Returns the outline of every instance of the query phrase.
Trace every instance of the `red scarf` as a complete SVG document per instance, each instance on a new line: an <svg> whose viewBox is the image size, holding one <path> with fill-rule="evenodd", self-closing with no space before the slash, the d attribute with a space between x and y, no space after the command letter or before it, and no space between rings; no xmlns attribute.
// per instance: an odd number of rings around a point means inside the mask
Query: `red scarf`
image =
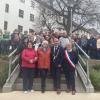
<svg viewBox="0 0 100 100"><path fill-rule="evenodd" d="M75 65L71 60L68 54L67 49L65 52L66 59L67 59L69 64L74 68L75 68Z"/></svg>

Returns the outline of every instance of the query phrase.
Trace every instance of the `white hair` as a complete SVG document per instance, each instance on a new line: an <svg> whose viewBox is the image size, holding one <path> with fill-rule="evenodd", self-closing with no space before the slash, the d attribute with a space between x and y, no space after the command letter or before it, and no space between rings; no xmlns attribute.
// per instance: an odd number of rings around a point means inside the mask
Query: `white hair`
<svg viewBox="0 0 100 100"><path fill-rule="evenodd" d="M49 44L49 42L45 40L42 42L42 45L47 44Z"/></svg>

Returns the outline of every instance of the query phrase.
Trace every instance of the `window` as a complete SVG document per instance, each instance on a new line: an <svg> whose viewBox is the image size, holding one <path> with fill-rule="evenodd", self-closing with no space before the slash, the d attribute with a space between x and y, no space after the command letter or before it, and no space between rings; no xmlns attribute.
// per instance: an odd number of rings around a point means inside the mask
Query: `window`
<svg viewBox="0 0 100 100"><path fill-rule="evenodd" d="M8 24L8 22L6 21L4 21L4 30L7 30Z"/></svg>
<svg viewBox="0 0 100 100"><path fill-rule="evenodd" d="M53 5L54 0L49 0L50 6L54 6Z"/></svg>
<svg viewBox="0 0 100 100"><path fill-rule="evenodd" d="M23 18L24 16L24 11L20 9L19 10L19 17Z"/></svg>
<svg viewBox="0 0 100 100"><path fill-rule="evenodd" d="M6 4L5 7L5 12L8 13L9 11L9 4Z"/></svg>
<svg viewBox="0 0 100 100"><path fill-rule="evenodd" d="M32 14L30 14L30 21L32 21L33 23L34 19L34 15Z"/></svg>
<svg viewBox="0 0 100 100"><path fill-rule="evenodd" d="M25 33L27 36L28 32L29 31L24 31L24 35Z"/></svg>
<svg viewBox="0 0 100 100"><path fill-rule="evenodd" d="M34 30L33 29L29 29L29 32L34 32Z"/></svg>
<svg viewBox="0 0 100 100"><path fill-rule="evenodd" d="M25 0L20 0L20 2L25 3Z"/></svg>
<svg viewBox="0 0 100 100"><path fill-rule="evenodd" d="M31 1L31 7L34 8L35 8L35 2L32 0Z"/></svg>
<svg viewBox="0 0 100 100"><path fill-rule="evenodd" d="M19 25L18 26L18 31L21 32L23 31L23 26Z"/></svg>

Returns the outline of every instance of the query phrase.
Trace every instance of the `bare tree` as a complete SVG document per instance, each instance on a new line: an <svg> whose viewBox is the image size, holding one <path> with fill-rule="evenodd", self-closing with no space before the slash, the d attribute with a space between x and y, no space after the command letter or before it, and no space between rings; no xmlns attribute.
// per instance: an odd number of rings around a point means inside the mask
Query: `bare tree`
<svg viewBox="0 0 100 100"><path fill-rule="evenodd" d="M34 10L35 6L35 2L32 0L31 1L31 6Z"/></svg>
<svg viewBox="0 0 100 100"><path fill-rule="evenodd" d="M42 23L42 26L46 26L49 31L51 32L53 27L56 23L55 22L54 17L51 11L49 9L48 12L44 9L46 8L42 9L41 13L40 14L41 19Z"/></svg>
<svg viewBox="0 0 100 100"><path fill-rule="evenodd" d="M100 14L100 13L98 9L100 9L100 4L99 0L34 0L44 7L52 11L54 16L61 16L62 18L62 22L57 19L56 20L56 21L58 24L63 25L64 29L69 33L70 33L71 23L71 19L72 21L72 25L76 27L71 31L74 32L78 30L84 26L88 24L88 25L91 24L92 24L96 22L100 24L100 18L99 20Z"/></svg>

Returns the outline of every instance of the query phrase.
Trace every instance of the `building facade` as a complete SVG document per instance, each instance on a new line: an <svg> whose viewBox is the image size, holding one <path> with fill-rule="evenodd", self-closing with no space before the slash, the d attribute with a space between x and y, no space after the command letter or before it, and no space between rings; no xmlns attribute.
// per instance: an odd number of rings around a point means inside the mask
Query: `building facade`
<svg viewBox="0 0 100 100"><path fill-rule="evenodd" d="M29 32L29 30L33 29L33 30L37 28L37 25L36 24L38 20L38 13L39 15L38 4L35 2L31 2L34 0L0 0L0 29L2 29L3 33L6 29L6 31L10 31L11 34L13 31L13 30L17 29L21 32L23 33L28 32Z"/></svg>

